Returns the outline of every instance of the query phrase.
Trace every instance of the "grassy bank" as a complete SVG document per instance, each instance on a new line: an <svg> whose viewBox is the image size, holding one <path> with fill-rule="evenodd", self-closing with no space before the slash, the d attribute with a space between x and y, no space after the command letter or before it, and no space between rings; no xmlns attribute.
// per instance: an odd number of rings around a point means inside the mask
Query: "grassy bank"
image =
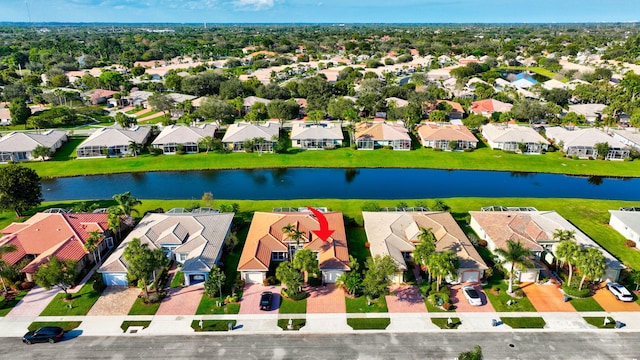
<svg viewBox="0 0 640 360"><path fill-rule="evenodd" d="M326 167L413 168L485 170L550 173L591 176L640 177L640 162L618 162L595 160L572 160L564 157L558 151L541 155L523 155L509 153L482 147L473 152L439 152L423 148L412 151L395 151L389 150L359 151L346 148L323 151L303 151L287 154L229 153L223 154L215 152L184 155L163 155L155 156L146 154L136 157L74 160L62 155L56 156L52 161L23 163L23 165L35 169L42 177L57 177L134 172L161 171L178 171L212 169L266 168L283 167ZM66 147L61 150L63 154L74 155L74 150Z"/></svg>

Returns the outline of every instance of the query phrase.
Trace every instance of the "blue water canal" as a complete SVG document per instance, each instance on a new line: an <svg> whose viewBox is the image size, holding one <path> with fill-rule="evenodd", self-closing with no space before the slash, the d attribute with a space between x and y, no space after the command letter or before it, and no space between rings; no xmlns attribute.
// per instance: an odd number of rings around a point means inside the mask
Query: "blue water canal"
<svg viewBox="0 0 640 360"><path fill-rule="evenodd" d="M46 201L90 199L110 199L114 194L130 191L136 197L146 199L200 199L204 192L212 192L215 199L233 199L242 200L331 198L340 199L398 199L464 197L545 197L635 200L640 200L640 178L621 179L594 177L577 177L553 174L538 174L484 171L416 169L386 169L290 168L284 169L229 170L134 173L51 179L43 181L43 194Z"/></svg>

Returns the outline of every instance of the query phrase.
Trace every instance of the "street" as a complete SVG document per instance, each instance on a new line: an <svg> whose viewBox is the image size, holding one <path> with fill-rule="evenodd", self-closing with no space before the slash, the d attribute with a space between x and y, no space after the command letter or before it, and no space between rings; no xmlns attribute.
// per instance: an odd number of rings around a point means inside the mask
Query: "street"
<svg viewBox="0 0 640 360"><path fill-rule="evenodd" d="M162 359L166 358L181 359L207 358L212 359L454 359L460 352L470 350L476 344L482 345L484 359L640 359L640 345L635 332L581 332L573 333L537 332L487 333L382 333L319 335L298 334L268 335L237 335L215 334L184 336L151 336L85 337L73 332L65 335L65 340L56 344L45 344L23 345L19 338L0 338L3 359L37 358L42 359L52 358L77 359Z"/></svg>

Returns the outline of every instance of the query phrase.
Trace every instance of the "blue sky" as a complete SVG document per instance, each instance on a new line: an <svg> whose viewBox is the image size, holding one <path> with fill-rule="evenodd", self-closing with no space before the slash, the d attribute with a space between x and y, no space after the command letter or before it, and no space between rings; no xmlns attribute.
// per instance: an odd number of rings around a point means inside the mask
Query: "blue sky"
<svg viewBox="0 0 640 360"><path fill-rule="evenodd" d="M0 0L0 21L32 22L159 22L182 23L274 23L382 23L429 23L456 22L461 23L524 22L624 22L640 20L640 1L636 0L428 0L45 0Z"/></svg>

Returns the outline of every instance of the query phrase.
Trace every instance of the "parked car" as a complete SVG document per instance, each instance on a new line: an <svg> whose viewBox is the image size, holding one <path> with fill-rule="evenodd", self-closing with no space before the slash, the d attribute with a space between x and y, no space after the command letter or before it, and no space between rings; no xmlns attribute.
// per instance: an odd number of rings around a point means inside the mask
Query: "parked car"
<svg viewBox="0 0 640 360"><path fill-rule="evenodd" d="M43 342L55 343L61 339L65 331L61 327L49 326L45 326L37 329L33 331L30 331L24 335L22 339L23 343L28 344Z"/></svg>
<svg viewBox="0 0 640 360"><path fill-rule="evenodd" d="M272 306L273 298L273 293L268 291L261 293L260 304L260 310L264 310L267 311L271 310Z"/></svg>
<svg viewBox="0 0 640 360"><path fill-rule="evenodd" d="M607 288L618 300L626 302L630 302L634 301L632 293L622 285L614 282L610 282L606 284Z"/></svg>
<svg viewBox="0 0 640 360"><path fill-rule="evenodd" d="M472 286L467 285L462 287L462 291L463 293L470 305L475 306L481 306L482 304L482 300L478 291Z"/></svg>

